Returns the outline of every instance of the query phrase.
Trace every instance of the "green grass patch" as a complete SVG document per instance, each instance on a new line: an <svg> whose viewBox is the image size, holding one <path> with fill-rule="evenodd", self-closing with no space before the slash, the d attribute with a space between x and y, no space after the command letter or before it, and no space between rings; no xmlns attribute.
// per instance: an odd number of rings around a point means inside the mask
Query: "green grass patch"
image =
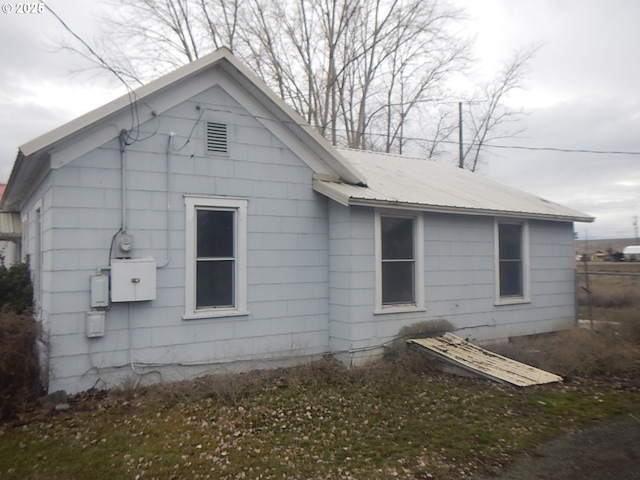
<svg viewBox="0 0 640 480"><path fill-rule="evenodd" d="M0 477L11 479L203 478L220 479L253 478L351 478L364 479L403 478L464 478L499 467L548 438L589 423L632 414L640 401L640 391L579 383L519 390L482 380L464 379L431 372L416 372L395 361L364 369L304 368L244 377L242 395L222 395L210 389L218 388L213 380L201 381L196 387L178 386L170 393L150 389L119 396L115 394L74 404L69 412L42 414L20 424L4 424L0 429Z"/></svg>

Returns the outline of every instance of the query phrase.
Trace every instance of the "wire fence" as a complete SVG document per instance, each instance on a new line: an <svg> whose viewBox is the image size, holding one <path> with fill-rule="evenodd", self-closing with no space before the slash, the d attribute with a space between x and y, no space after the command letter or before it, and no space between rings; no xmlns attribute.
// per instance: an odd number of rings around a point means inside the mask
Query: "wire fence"
<svg viewBox="0 0 640 480"><path fill-rule="evenodd" d="M578 318L595 321L612 322L640 322L640 262L625 263L617 262L582 262L577 265Z"/></svg>

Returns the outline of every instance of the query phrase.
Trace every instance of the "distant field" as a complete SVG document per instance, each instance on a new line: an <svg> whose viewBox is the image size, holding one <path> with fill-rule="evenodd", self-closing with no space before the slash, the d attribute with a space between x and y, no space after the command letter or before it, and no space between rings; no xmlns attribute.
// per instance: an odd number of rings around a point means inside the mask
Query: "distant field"
<svg viewBox="0 0 640 480"><path fill-rule="evenodd" d="M608 262L590 261L586 267L584 262L576 262L576 267L579 272L584 272L586 268L591 273L603 272L628 273L640 273L640 262Z"/></svg>
<svg viewBox="0 0 640 480"><path fill-rule="evenodd" d="M609 248L616 252L621 252L627 245L634 245L638 243L635 238L623 238L621 239L608 239L588 240L580 239L576 240L576 249L578 253L583 253L587 252L593 253L598 251L607 252Z"/></svg>

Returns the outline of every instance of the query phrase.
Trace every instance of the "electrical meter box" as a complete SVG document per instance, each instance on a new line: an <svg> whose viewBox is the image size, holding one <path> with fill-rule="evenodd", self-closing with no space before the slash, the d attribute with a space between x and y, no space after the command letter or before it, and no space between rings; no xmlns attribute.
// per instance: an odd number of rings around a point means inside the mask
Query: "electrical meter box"
<svg viewBox="0 0 640 480"><path fill-rule="evenodd" d="M105 311L89 311L86 315L86 337L91 338L103 337L105 332Z"/></svg>
<svg viewBox="0 0 640 480"><path fill-rule="evenodd" d="M91 303L90 304L92 308L100 308L109 306L109 276L100 274L101 275L91 275L90 292Z"/></svg>
<svg viewBox="0 0 640 480"><path fill-rule="evenodd" d="M154 259L150 257L143 258L121 259L112 259L111 266L111 302L130 302L154 300L156 297L156 263Z"/></svg>

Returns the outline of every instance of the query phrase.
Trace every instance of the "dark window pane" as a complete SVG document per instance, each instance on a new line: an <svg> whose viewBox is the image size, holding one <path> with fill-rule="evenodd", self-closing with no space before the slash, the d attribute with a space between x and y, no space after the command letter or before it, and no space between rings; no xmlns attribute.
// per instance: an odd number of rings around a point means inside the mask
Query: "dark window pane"
<svg viewBox="0 0 640 480"><path fill-rule="evenodd" d="M234 257L234 212L230 211L219 211L200 209L197 212L197 258L209 258Z"/></svg>
<svg viewBox="0 0 640 480"><path fill-rule="evenodd" d="M382 259L414 259L413 234L413 218L381 217L382 243Z"/></svg>
<svg viewBox="0 0 640 480"><path fill-rule="evenodd" d="M217 307L229 307L234 305L233 291L234 283L234 260L224 260L222 261L198 261L196 265L197 271L197 279L196 308Z"/></svg>
<svg viewBox="0 0 640 480"><path fill-rule="evenodd" d="M499 224L499 245L500 259L516 259L520 260L522 257L522 225L512 224Z"/></svg>
<svg viewBox="0 0 640 480"><path fill-rule="evenodd" d="M522 262L518 261L500 261L500 297L517 296L523 296L522 267Z"/></svg>
<svg viewBox="0 0 640 480"><path fill-rule="evenodd" d="M414 262L382 262L382 304L411 303L415 302L414 288Z"/></svg>

